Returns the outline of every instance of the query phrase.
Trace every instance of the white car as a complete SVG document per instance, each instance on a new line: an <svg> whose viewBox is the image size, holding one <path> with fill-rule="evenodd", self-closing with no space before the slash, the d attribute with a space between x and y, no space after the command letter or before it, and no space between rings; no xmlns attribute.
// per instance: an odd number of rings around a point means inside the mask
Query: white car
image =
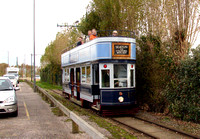
<svg viewBox="0 0 200 139"><path fill-rule="evenodd" d="M16 93L10 80L6 77L0 77L0 114L10 113L14 115L12 116L18 116L18 107Z"/></svg>
<svg viewBox="0 0 200 139"><path fill-rule="evenodd" d="M15 76L15 75L10 74L6 74L5 76L4 74L4 77L8 77L12 83L14 88L17 89L19 89L17 80Z"/></svg>

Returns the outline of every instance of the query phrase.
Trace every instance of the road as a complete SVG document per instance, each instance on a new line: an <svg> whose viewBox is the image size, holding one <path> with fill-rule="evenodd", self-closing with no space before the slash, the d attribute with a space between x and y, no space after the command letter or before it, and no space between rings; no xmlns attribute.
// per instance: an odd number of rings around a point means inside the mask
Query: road
<svg viewBox="0 0 200 139"><path fill-rule="evenodd" d="M60 138L58 139L67 138L90 138L87 134L82 132L78 134L72 134L71 131L71 122L66 122L67 117L64 116L62 117L55 116L51 111L51 107L46 102L42 100L38 93L34 93L32 88L27 84L23 82L21 83L20 84L20 89L17 93L18 103L19 113L18 117L12 117L8 115L0 115L0 138Z"/></svg>

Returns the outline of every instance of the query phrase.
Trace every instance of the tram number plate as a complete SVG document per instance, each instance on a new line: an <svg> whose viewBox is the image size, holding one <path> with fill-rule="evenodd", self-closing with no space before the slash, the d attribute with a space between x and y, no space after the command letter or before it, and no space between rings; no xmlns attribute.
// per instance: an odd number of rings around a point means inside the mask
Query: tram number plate
<svg viewBox="0 0 200 139"><path fill-rule="evenodd" d="M114 54L117 55L129 55L129 45L119 45L115 44L114 47Z"/></svg>

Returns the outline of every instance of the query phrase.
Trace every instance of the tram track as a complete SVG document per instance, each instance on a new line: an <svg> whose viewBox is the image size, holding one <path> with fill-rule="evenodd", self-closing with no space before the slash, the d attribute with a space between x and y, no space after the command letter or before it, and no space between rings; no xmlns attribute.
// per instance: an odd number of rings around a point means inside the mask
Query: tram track
<svg viewBox="0 0 200 139"><path fill-rule="evenodd" d="M124 127L130 131L128 132L135 132L135 131L144 135L145 136L155 139L156 139L156 137L146 132L139 129L133 127L124 123L117 120L113 118L110 118L112 119L108 119L118 124L123 126Z"/></svg>
<svg viewBox="0 0 200 139"><path fill-rule="evenodd" d="M188 137L196 139L200 139L200 137L187 133L173 128L171 127L170 127L160 124L144 119L143 119L139 117L135 116L133 117L139 120L141 120L148 123L153 124L162 128L165 128L166 129L174 132Z"/></svg>
<svg viewBox="0 0 200 139"><path fill-rule="evenodd" d="M141 122L142 123L150 125L150 128L153 128L155 126L158 128L162 129L166 134L166 132L170 132L174 134L174 138L177 138L178 134L181 138L187 138L185 139L191 138L196 139L200 139L200 137L198 136L197 136L190 134L187 133L170 127L160 124L159 124L155 122L140 118L141 117L135 116L131 116L133 117L129 117L130 119L135 120L135 119ZM132 133L136 132L140 133L149 138L155 138L153 139L163 138L163 136L159 137L159 134L162 134L161 131L157 131L159 132L160 132L160 133L156 135L156 132L149 132L144 130L146 129L140 129L136 127L138 126L134 127L128 124L122 120L120 120L116 118L107 118L111 121L114 121L112 122L119 124L117 125L122 125L122 127L124 127L130 131L130 133ZM63 96L62 91L57 89L55 90L51 90L53 89L49 90L52 91L52 92L60 95ZM126 118L124 117L120 117L120 119ZM129 123L132 123L130 122L132 121L128 120ZM170 137L166 137L164 138L168 138Z"/></svg>
<svg viewBox="0 0 200 139"><path fill-rule="evenodd" d="M200 139L200 137L186 133L182 131L177 130L170 127L169 127L144 119L134 116L133 117L129 117L111 118L110 120L115 122L125 127L130 130L136 131L147 136L151 138L157 139L164 138L177 138L196 139ZM127 121L129 122L125 122L125 118ZM134 123L137 123L137 125L134 125ZM137 122L134 121L138 120L137 121ZM151 131L150 129L151 127Z"/></svg>

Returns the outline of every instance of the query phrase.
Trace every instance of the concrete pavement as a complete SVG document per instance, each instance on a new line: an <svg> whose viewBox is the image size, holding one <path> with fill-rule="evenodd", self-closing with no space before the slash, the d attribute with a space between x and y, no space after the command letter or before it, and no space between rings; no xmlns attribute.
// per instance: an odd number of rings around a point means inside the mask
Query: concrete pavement
<svg viewBox="0 0 200 139"><path fill-rule="evenodd" d="M27 84L21 81L20 86L21 90L17 91L18 103L19 113L18 117L11 117L8 115L0 115L0 138L60 138L58 139L67 138L91 138L85 133L73 134L71 133L72 129L71 122L65 122L65 120L69 118L65 117L58 117L54 115L51 111L51 107L45 102L41 98L38 93L33 92L33 89Z"/></svg>

